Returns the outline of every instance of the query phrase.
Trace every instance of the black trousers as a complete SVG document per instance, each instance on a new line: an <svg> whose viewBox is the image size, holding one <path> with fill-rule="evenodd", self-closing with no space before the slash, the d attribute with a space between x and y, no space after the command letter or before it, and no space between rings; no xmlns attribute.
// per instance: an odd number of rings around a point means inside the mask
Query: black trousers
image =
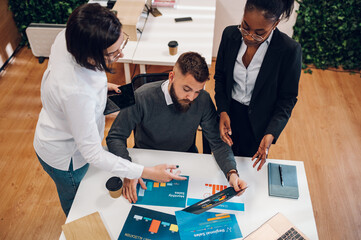
<svg viewBox="0 0 361 240"><path fill-rule="evenodd" d="M229 115L231 122L232 135L231 136L233 143L232 149L235 156L239 156L252 157L257 152L260 142L257 142L252 129L250 121L248 115L248 106L242 104L237 101L233 100L232 99Z"/></svg>

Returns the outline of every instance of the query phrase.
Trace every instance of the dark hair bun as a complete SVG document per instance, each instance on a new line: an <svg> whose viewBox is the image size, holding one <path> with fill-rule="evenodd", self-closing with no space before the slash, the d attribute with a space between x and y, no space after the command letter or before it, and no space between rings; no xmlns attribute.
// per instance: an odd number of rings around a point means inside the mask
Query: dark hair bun
<svg viewBox="0 0 361 240"><path fill-rule="evenodd" d="M247 0L246 5L246 10L250 10L255 8L266 12L265 17L268 19L273 19L277 20L281 18L284 19L289 19L292 13L294 5L294 0Z"/></svg>

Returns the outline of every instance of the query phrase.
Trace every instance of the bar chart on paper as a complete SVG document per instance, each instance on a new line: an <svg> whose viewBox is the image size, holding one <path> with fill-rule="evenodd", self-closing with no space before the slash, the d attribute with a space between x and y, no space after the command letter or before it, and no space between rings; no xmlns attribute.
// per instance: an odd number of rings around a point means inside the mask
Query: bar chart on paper
<svg viewBox="0 0 361 240"><path fill-rule="evenodd" d="M138 200L135 204L152 205L162 206L177 207L185 207L187 195L189 178L188 176L184 176L188 179L184 180L173 180L167 183L162 183L156 182L149 180L144 181L147 189L143 189L138 183L137 188L137 194Z"/></svg>
<svg viewBox="0 0 361 240"><path fill-rule="evenodd" d="M175 212L181 238L189 240L194 239L202 239L206 240L221 239L231 239L243 237L240 229L236 218L234 214L229 214L209 212L204 212L200 214L193 214L188 212L182 211L177 211Z"/></svg>
<svg viewBox="0 0 361 240"><path fill-rule="evenodd" d="M206 198L210 196L211 195L213 195L227 188L227 186L226 185L210 184L206 183L204 184L206 188L209 188L209 190L205 192L203 197Z"/></svg>
<svg viewBox="0 0 361 240"><path fill-rule="evenodd" d="M226 184L222 184L222 180L221 182L212 182L206 179L198 179L192 178L189 184L190 186L188 194L187 205L188 206L192 205L202 200L223 190L227 188L228 187ZM215 208L220 209L233 210L240 211L244 211L244 204L241 197L235 197L231 199L215 207Z"/></svg>
<svg viewBox="0 0 361 240"><path fill-rule="evenodd" d="M150 240L157 239L163 240L162 239L180 240L178 229L178 226L174 215L167 214L136 206L132 206L126 221L120 234L118 240L122 239L146 239Z"/></svg>

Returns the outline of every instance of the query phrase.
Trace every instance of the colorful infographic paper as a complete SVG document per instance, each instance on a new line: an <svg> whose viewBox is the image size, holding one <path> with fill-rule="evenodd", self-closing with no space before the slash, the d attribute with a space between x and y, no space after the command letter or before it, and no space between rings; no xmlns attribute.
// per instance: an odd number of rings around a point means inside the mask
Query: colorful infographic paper
<svg viewBox="0 0 361 240"><path fill-rule="evenodd" d="M193 178L193 176L190 180L190 186L188 194L187 205L188 206L192 205L202 200L223 190L228 187L226 179L222 180L212 179L211 181L208 179ZM243 211L245 210L243 198L242 196L236 196L231 199L215 207L217 209L234 210L239 211Z"/></svg>
<svg viewBox="0 0 361 240"><path fill-rule="evenodd" d="M179 207L184 208L186 205L189 177L187 176L183 176L187 178L186 180L173 180L167 183L163 183L155 182L151 180L145 180L145 182L147 189L142 189L138 183L137 187L137 194L138 200L135 204L152 205L160 206Z"/></svg>
<svg viewBox="0 0 361 240"><path fill-rule="evenodd" d="M234 214L229 214L209 212L205 212L197 215L183 211L176 211L175 213L179 229L179 233L182 240L189 240L193 239L206 240L233 239L242 237L242 234L235 216Z"/></svg>
<svg viewBox="0 0 361 240"><path fill-rule="evenodd" d="M167 214L136 206L132 206L126 221L118 238L118 240L136 239L151 240L180 240L176 219L174 215Z"/></svg>

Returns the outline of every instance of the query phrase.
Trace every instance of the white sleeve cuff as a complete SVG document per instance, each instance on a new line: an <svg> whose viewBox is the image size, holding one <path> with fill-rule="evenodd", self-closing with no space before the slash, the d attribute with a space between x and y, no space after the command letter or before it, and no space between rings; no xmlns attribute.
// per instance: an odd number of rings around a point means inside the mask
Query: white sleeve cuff
<svg viewBox="0 0 361 240"><path fill-rule="evenodd" d="M126 178L131 179L135 179L140 178L143 172L144 168L144 166L131 162L128 163L130 163L129 168L129 169L125 175Z"/></svg>

